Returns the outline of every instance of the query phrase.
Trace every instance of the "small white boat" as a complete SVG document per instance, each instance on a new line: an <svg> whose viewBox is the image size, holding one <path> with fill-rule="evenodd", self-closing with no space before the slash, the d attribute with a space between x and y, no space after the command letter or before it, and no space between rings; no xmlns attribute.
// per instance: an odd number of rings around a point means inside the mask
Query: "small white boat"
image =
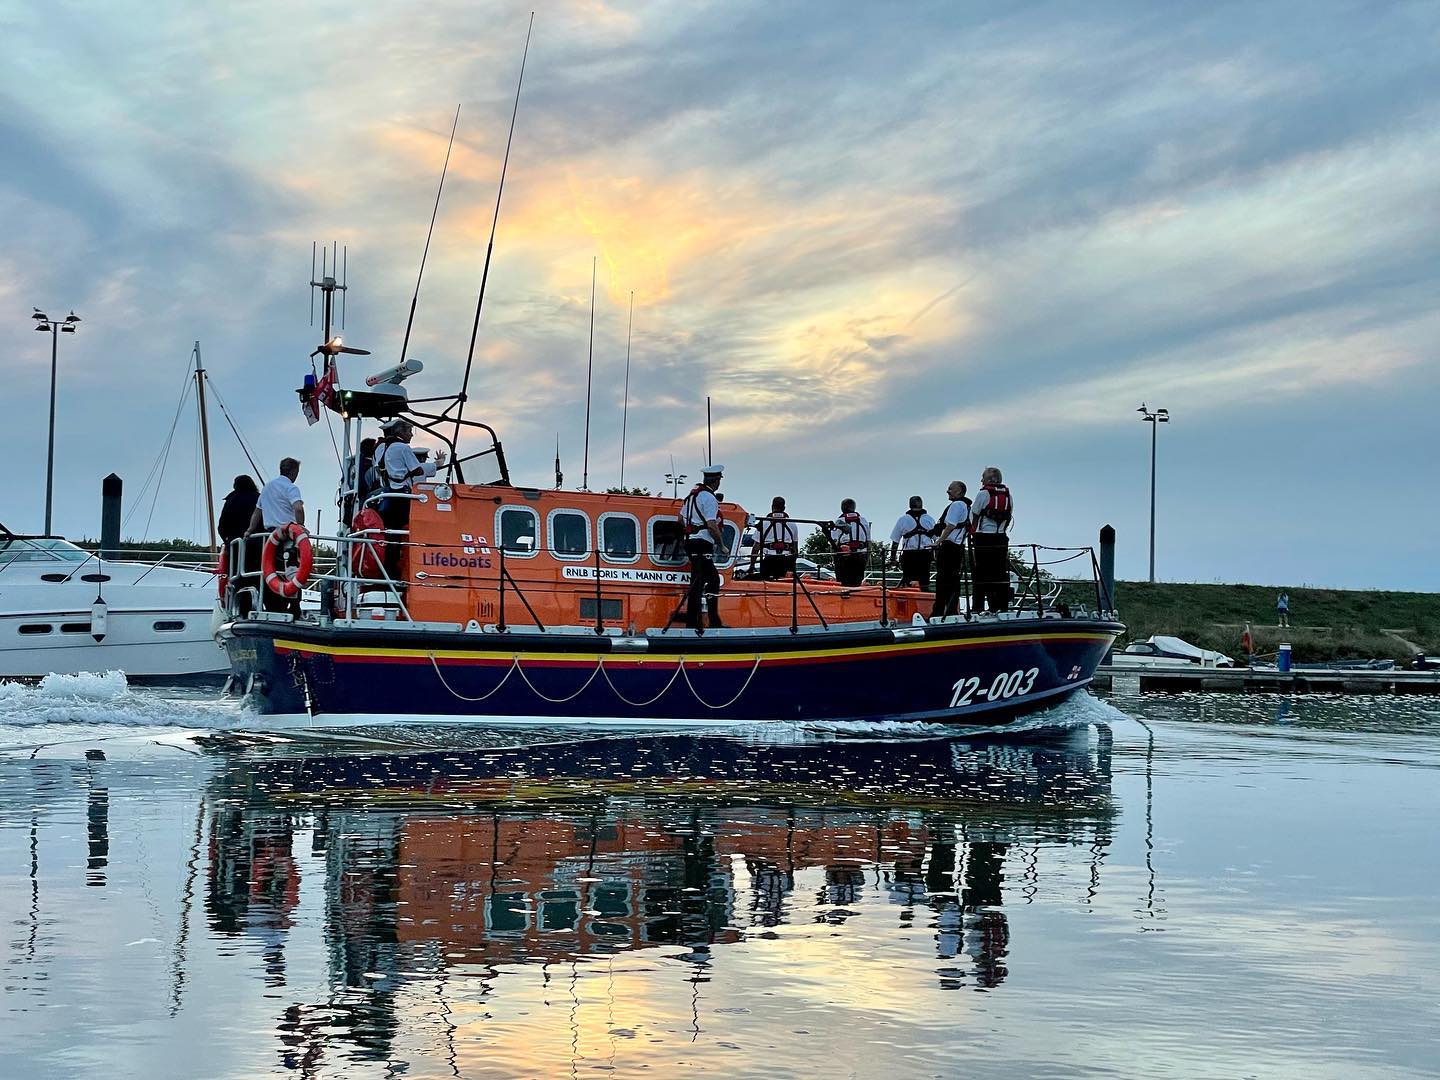
<svg viewBox="0 0 1440 1080"><path fill-rule="evenodd" d="M1146 641L1130 643L1122 652L1116 652L1106 661L1106 665L1115 668L1172 667L1178 665L1193 664L1205 667L1234 667L1233 659L1222 653L1197 647L1177 637L1164 635L1154 635Z"/></svg>
<svg viewBox="0 0 1440 1080"><path fill-rule="evenodd" d="M12 535L0 526L0 678L37 678L47 675L122 670L130 680L223 675L229 668L228 659L213 638L211 619L218 594L214 571L146 562L105 560L61 538Z"/></svg>

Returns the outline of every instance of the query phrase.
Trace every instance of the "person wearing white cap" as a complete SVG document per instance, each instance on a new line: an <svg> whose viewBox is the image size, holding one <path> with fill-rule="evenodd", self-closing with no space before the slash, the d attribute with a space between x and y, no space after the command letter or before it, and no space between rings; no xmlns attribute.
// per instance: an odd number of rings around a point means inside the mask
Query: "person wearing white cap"
<svg viewBox="0 0 1440 1080"><path fill-rule="evenodd" d="M410 495L415 479L433 477L446 462L446 454L442 449L433 462L424 459L409 446L414 426L402 417L394 417L381 424L385 442L375 451L374 466L381 491ZM408 532L411 504L409 498L384 498L378 506L387 532ZM398 579L406 538L391 536L386 552L387 571L393 579Z"/></svg>
<svg viewBox="0 0 1440 1080"><path fill-rule="evenodd" d="M717 492L723 473L723 466L711 465L702 468L702 482L694 487L682 504L680 517L685 536L686 551L690 561L690 576L686 607L686 626L702 632L702 610L708 605L711 628L723 627L718 610L719 576L714 564L715 550L724 541Z"/></svg>

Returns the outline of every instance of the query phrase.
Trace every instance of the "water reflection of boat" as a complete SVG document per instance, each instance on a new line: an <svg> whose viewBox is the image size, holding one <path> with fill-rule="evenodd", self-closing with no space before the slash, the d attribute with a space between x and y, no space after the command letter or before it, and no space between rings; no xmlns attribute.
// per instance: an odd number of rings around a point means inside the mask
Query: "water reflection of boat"
<svg viewBox="0 0 1440 1080"><path fill-rule="evenodd" d="M606 740L422 754L234 759L212 785L206 906L213 932L248 937L262 956L267 979L284 980L287 947L301 908L300 866L321 859L330 991L327 1001L291 1006L280 1027L287 1060L315 1062L333 1053L382 1058L400 1028L408 977L414 970L464 972L497 993L499 971L512 965L547 965L658 947L701 982L718 948L793 921L843 924L863 901L894 904L905 921L932 926L939 986L993 988L1005 982L1012 944L1006 893L1036 887L1042 846L1082 852L1079 889L1093 891L1111 832L1109 730L1101 727L1034 744L945 740L899 743L777 745L685 736Z"/></svg>

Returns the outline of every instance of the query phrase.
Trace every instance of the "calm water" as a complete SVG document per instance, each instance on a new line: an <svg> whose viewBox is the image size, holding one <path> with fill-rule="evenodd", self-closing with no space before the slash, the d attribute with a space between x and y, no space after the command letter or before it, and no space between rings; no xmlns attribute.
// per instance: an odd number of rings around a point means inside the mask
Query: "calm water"
<svg viewBox="0 0 1440 1080"><path fill-rule="evenodd" d="M243 718L199 693L126 690L117 679L1 688L0 921L4 928L0 1076L257 1077L689 1075L756 1076L1435 1076L1440 1056L1440 865L1440 704L1433 699L1279 699L1233 696L1085 698L1050 714L1067 732L1005 739L864 739L834 730L581 739L574 731L472 733L460 748L422 730L411 747L237 741L223 732Z"/></svg>

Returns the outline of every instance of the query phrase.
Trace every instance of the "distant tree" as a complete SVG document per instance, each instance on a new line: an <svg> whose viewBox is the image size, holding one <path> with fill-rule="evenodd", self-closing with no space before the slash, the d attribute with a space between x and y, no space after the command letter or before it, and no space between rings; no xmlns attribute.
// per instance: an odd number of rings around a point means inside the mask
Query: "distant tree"
<svg viewBox="0 0 1440 1080"><path fill-rule="evenodd" d="M834 551L828 536L817 526L805 539L802 543L801 548L802 553L807 555L830 554Z"/></svg>
<svg viewBox="0 0 1440 1080"><path fill-rule="evenodd" d="M654 497L654 493L646 487L636 486L629 487L625 486L613 486L606 489L606 494L615 494L646 497Z"/></svg>

